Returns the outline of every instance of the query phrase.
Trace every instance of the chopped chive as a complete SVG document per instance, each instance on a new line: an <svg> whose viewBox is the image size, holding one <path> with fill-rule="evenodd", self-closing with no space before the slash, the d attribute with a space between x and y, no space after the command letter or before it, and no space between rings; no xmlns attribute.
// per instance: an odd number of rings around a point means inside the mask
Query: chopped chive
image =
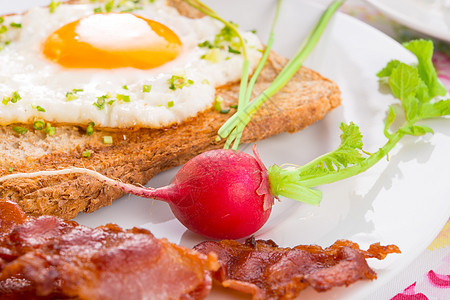
<svg viewBox="0 0 450 300"><path fill-rule="evenodd" d="M54 127L52 127L50 123L46 123L46 126L44 130L47 134L47 135L52 136L56 134L56 128Z"/></svg>
<svg viewBox="0 0 450 300"><path fill-rule="evenodd" d="M10 100L11 100L12 103L16 103L17 101L22 99L20 95L19 95L17 91L13 92L13 93Z"/></svg>
<svg viewBox="0 0 450 300"><path fill-rule="evenodd" d="M216 111L220 112L222 109L221 105L224 99L219 95L220 96L217 96L213 106Z"/></svg>
<svg viewBox="0 0 450 300"><path fill-rule="evenodd" d="M8 172L12 173L13 171L13 167L9 167L8 170Z"/></svg>
<svg viewBox="0 0 450 300"><path fill-rule="evenodd" d="M7 32L8 28L4 25L3 24L0 28L0 34L2 34L6 32Z"/></svg>
<svg viewBox="0 0 450 300"><path fill-rule="evenodd" d="M0 16L0 23L1 25L4 21L4 17Z"/></svg>
<svg viewBox="0 0 450 300"><path fill-rule="evenodd" d="M103 136L103 143L106 144L111 144L113 143L113 139L112 136Z"/></svg>
<svg viewBox="0 0 450 300"><path fill-rule="evenodd" d="M345 0L334 0L328 7L300 47L300 48L293 58L289 61L273 81L270 86L265 89L260 95L250 102L249 101L254 82L253 81L259 74L260 64L257 68L248 87L243 91L243 101L239 101L239 109L219 130L218 134L223 138L227 137L225 148L229 148L233 142L233 149L237 149L239 145L242 133L245 127L250 121L253 115L266 100L273 95L286 84L302 65L304 61L316 44L329 21L338 8L342 5ZM268 50L273 42L273 25L269 42L263 57L268 56ZM279 6L278 7L274 25L278 17Z"/></svg>
<svg viewBox="0 0 450 300"><path fill-rule="evenodd" d="M205 54L200 57L200 58L208 61L212 63L216 63L220 61L221 59L221 53L219 49L215 48L213 49L212 49Z"/></svg>
<svg viewBox="0 0 450 300"><path fill-rule="evenodd" d="M173 101L169 101L167 105L169 109L170 108L174 106L174 102Z"/></svg>
<svg viewBox="0 0 450 300"><path fill-rule="evenodd" d="M130 97L129 95L117 94L116 96L117 100L125 102L130 102Z"/></svg>
<svg viewBox="0 0 450 300"><path fill-rule="evenodd" d="M33 127L36 130L41 130L45 128L45 122L42 120L38 120L34 122Z"/></svg>
<svg viewBox="0 0 450 300"><path fill-rule="evenodd" d="M103 110L104 108L106 103L106 99L110 98L110 96L111 95L107 94L99 97L97 97L97 101L92 104L98 108L96 109Z"/></svg>
<svg viewBox="0 0 450 300"><path fill-rule="evenodd" d="M168 78L169 88L169 89L174 90L178 89L182 89L183 87L187 87L193 84L194 83L193 80L189 79L187 79L183 76L173 75L169 80Z"/></svg>
<svg viewBox="0 0 450 300"><path fill-rule="evenodd" d="M114 0L108 0L110 1L106 2L104 7L105 12L110 12L114 7Z"/></svg>
<svg viewBox="0 0 450 300"><path fill-rule="evenodd" d="M228 52L230 53L237 54L241 54L241 52L232 48L231 46L228 46Z"/></svg>
<svg viewBox="0 0 450 300"><path fill-rule="evenodd" d="M126 86L128 85L124 85L123 84L122 89L127 90L128 90L130 89Z"/></svg>
<svg viewBox="0 0 450 300"><path fill-rule="evenodd" d="M206 40L206 41L203 42L198 44L197 46L203 48L207 48L211 49L215 47L214 46L211 42Z"/></svg>
<svg viewBox="0 0 450 300"><path fill-rule="evenodd" d="M85 91L82 89L72 89L72 91L67 92L66 95L66 101L71 101L79 98L79 96L75 94Z"/></svg>
<svg viewBox="0 0 450 300"><path fill-rule="evenodd" d="M67 92L66 95L66 101L72 101L79 98L74 92Z"/></svg>
<svg viewBox="0 0 450 300"><path fill-rule="evenodd" d="M102 13L102 11L103 11L101 7L96 7L98 8L94 8L94 13Z"/></svg>
<svg viewBox="0 0 450 300"><path fill-rule="evenodd" d="M82 156L86 158L90 158L91 157L91 153L90 150L87 149L82 152Z"/></svg>
<svg viewBox="0 0 450 300"><path fill-rule="evenodd" d="M20 95L19 95L17 91L14 91L10 97L4 96L2 100L2 102L5 106L6 105L10 102L12 103L16 103L18 101L22 99Z"/></svg>
<svg viewBox="0 0 450 300"><path fill-rule="evenodd" d="M152 87L150 86L152 85L143 85L143 92L145 93L149 93L150 92Z"/></svg>
<svg viewBox="0 0 450 300"><path fill-rule="evenodd" d="M91 136L94 132L94 128L95 124L94 122L90 122L89 121L88 126L86 130L86 134L89 136Z"/></svg>
<svg viewBox="0 0 450 300"><path fill-rule="evenodd" d="M37 106L31 105L33 109L35 109L39 112L45 112L46 110L40 106L38 104Z"/></svg>
<svg viewBox="0 0 450 300"><path fill-rule="evenodd" d="M14 23L10 23L10 26L16 28L21 28L22 26L22 24L20 23L16 23L12 22Z"/></svg>
<svg viewBox="0 0 450 300"><path fill-rule="evenodd" d="M14 131L19 134L24 134L28 132L28 129L27 129L23 127L18 126L14 126L13 128L12 126L13 131Z"/></svg>
<svg viewBox="0 0 450 300"><path fill-rule="evenodd" d="M50 13L54 13L56 9L61 3L61 1L54 1L52 0L50 4L49 3L49 7Z"/></svg>

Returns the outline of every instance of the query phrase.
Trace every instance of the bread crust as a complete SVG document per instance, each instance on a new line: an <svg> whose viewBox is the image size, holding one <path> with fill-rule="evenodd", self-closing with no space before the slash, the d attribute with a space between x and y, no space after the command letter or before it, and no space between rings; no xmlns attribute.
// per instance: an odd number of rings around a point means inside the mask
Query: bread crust
<svg viewBox="0 0 450 300"><path fill-rule="evenodd" d="M228 114L221 114L212 108L201 113L196 117L178 125L162 129L114 130L96 129L94 135L86 136L85 129L75 126L57 126L55 136L48 136L41 131L34 131L31 126L28 133L20 135L13 132L12 126L0 126L0 176L12 173L59 169L75 166L93 169L105 175L128 183L145 184L158 173L169 168L180 165L202 152L223 147L223 141L215 142L218 130L236 110L232 108ZM340 91L336 84L306 67L302 67L285 87L262 106L244 131L242 139L242 143L251 143L282 132L295 132L323 118L326 113L340 104ZM4 198L17 202L26 213L33 216L52 215L67 219L73 218L80 212L92 212L104 206L109 205L124 194L118 189L106 186L97 180L85 175L70 175L10 180L0 183L0 198ZM272 52L255 86L254 95L261 93L272 81L288 60ZM226 108L237 104L239 82L216 89L216 94L225 99L222 106ZM103 144L103 136L111 136L114 144ZM179 6L188 15L187 11L192 13L191 17L195 16L188 7ZM89 150L91 154L90 158L83 157L84 150ZM170 0L171 4L182 2L178 0Z"/></svg>

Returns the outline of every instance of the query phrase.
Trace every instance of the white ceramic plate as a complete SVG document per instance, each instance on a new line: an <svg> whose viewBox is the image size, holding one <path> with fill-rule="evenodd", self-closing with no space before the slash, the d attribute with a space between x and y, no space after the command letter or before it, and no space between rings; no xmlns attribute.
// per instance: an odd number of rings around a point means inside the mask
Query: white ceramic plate
<svg viewBox="0 0 450 300"><path fill-rule="evenodd" d="M272 239L282 246L292 246L311 243L328 246L338 239L349 239L359 243L363 249L376 242L398 245L403 253L399 255L391 255L382 262L370 260L369 264L378 272L378 281L361 281L347 288L337 288L321 294L309 289L301 293L302 299L363 299L399 273L425 249L438 233L450 215L450 167L450 155L450 119L442 119L426 122L436 131L435 135L418 138L407 137L391 152L389 163L385 159L368 171L356 177L322 187L324 198L320 207L313 207L286 199L275 205L273 213L267 224L256 234L257 238ZM258 148L262 159L266 165L287 163L304 164L319 155L334 149L339 143L339 123L352 121L358 124L364 135L366 150L374 151L386 142L383 133L383 121L389 104L394 100L390 95L381 93L375 74L392 58L410 62L414 61L412 55L387 36L359 21L339 13L332 22L306 65L337 82L342 90L343 105L329 113L323 120L300 132L293 134L282 134L258 143ZM127 196L116 201L112 206L103 208L94 213L77 216L76 221L89 226L96 226L110 222L118 224L123 227L141 226L150 230L158 237L165 237L174 242L190 247L205 239L186 230L173 216L165 203ZM320 14L321 8L300 1L286 0L277 26L275 50L283 55L291 56ZM263 40L267 37L276 1L268 0L226 1L212 0L207 2L224 16L237 22L245 29L256 29ZM157 187L169 183L177 170L173 169L160 174L149 182L149 186ZM222 291L215 291L211 297L216 299L232 295ZM32 6L33 0L22 2Z"/></svg>
<svg viewBox="0 0 450 300"><path fill-rule="evenodd" d="M440 39L444 41L450 42L450 2L445 6L442 1L438 0L367 0L367 1L389 17L403 25L411 28L426 35Z"/></svg>

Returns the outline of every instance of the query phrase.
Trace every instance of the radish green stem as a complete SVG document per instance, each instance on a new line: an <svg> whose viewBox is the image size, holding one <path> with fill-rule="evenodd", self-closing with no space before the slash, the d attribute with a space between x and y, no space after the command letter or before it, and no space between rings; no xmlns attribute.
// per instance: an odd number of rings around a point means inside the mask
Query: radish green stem
<svg viewBox="0 0 450 300"><path fill-rule="evenodd" d="M321 17L318 22L302 44L296 55L289 62L278 75L269 87L260 95L245 107L239 107L238 111L220 128L218 133L220 137L225 138L229 136L233 138L240 137L243 130L250 120L253 115L265 102L269 98L285 86L292 76L296 73L315 46L331 18L345 0L336 0L338 1L333 1ZM237 149L239 143L235 143L232 149ZM231 133L237 131L233 134Z"/></svg>
<svg viewBox="0 0 450 300"><path fill-rule="evenodd" d="M374 165L389 153L405 134L400 131L396 131L391 137L387 143L380 149L365 160L364 163L343 169L337 170L326 175L319 177L304 180L300 180L301 185L305 187L314 187L335 182L341 180L354 176L365 171ZM283 175L288 176L294 175L294 173L299 174L305 169L314 166L318 165L323 158L322 156L309 163L295 170L285 170Z"/></svg>
<svg viewBox="0 0 450 300"><path fill-rule="evenodd" d="M274 20L273 21L268 41L264 52L252 77L249 82L247 87L243 89L241 80L241 87L240 91L245 90L246 92L244 98L241 98L242 95L240 93L238 108L238 112L240 107L242 108L247 106L250 100L253 89L256 82L268 58L272 48L274 41L274 34L275 26L278 20L279 14L280 13L282 0L278 0L277 7ZM239 146L243 130L245 126L239 125L236 130L233 131L228 137L224 147L225 149L229 149L233 142L233 149L237 150L238 146ZM246 71L245 66L242 72Z"/></svg>
<svg viewBox="0 0 450 300"><path fill-rule="evenodd" d="M263 55L250 81L249 82L246 97L245 97L248 102L250 100L252 91L257 80L269 56L271 50L274 43L274 33L275 27L279 17L279 13L281 9L281 5L282 1L278 0L277 5L276 14L275 12L275 17L272 24L270 33L268 41Z"/></svg>

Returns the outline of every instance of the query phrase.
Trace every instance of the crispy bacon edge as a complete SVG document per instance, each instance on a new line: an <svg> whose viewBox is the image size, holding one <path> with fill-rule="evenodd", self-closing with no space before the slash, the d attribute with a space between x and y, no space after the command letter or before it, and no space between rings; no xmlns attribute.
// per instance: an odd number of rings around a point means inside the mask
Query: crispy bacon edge
<svg viewBox="0 0 450 300"><path fill-rule="evenodd" d="M356 243L346 240L339 240L329 247L324 249L315 245L300 245L293 248L282 248L270 240L256 240L252 236L242 244L232 240L224 240L219 242L209 241L198 244L194 249L205 254L213 252L218 255L221 266L219 270L214 273L213 278L225 287L251 294L254 299L291 299L296 297L301 291L309 286L320 292L326 291L336 286L348 285L362 279L376 279L376 273L367 265L366 258L384 259L389 253L400 253L399 248L394 245L382 246L378 243L372 244L367 251L361 250Z"/></svg>

